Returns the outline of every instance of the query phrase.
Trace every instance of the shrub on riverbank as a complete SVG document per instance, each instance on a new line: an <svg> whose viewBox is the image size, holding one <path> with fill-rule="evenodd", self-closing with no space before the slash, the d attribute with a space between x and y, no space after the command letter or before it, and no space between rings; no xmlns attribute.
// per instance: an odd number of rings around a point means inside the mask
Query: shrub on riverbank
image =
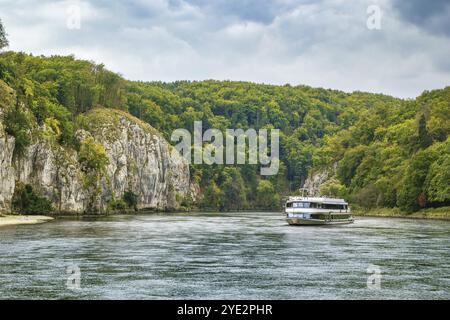
<svg viewBox="0 0 450 320"><path fill-rule="evenodd" d="M132 210L137 211L137 195L132 192L132 191L128 190L126 192L125 190L123 197L119 199L115 199L115 198L111 199L108 203L108 209L112 211L128 211Z"/></svg>
<svg viewBox="0 0 450 320"><path fill-rule="evenodd" d="M13 197L13 210L21 214L35 215L38 214L43 215L51 213L54 210L52 206L51 201L46 198L39 195L33 190L32 186L28 185L18 184L15 193Z"/></svg>
<svg viewBox="0 0 450 320"><path fill-rule="evenodd" d="M436 219L441 219L450 220L450 206L441 207L437 208L431 208L423 209L413 213L409 213L402 210L398 208L385 208L365 209L354 205L351 207L352 213L356 216L369 216L388 217L411 218Z"/></svg>

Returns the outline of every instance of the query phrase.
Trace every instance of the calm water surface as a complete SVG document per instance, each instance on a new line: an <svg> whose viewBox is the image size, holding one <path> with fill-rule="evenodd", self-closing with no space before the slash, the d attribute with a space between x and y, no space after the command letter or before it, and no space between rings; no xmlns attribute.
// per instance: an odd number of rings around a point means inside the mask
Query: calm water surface
<svg viewBox="0 0 450 320"><path fill-rule="evenodd" d="M393 298L408 299L450 299L450 222L419 220L372 218L360 218L352 225L328 227L293 227L286 224L281 213L218 213L155 215L114 216L93 221L60 219L43 225L7 227L0 228L0 298L91 299L233 299L315 299L320 298L357 299ZM81 269L81 290L71 290L66 288L66 268L75 264ZM372 264L380 266L382 274L380 290L367 289L367 268Z"/></svg>

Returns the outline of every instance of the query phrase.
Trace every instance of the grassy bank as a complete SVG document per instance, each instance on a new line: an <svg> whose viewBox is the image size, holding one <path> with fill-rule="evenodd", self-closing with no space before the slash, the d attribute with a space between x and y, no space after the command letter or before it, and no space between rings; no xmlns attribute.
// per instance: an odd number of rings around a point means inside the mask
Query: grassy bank
<svg viewBox="0 0 450 320"><path fill-rule="evenodd" d="M367 216L390 217L408 218L427 219L441 219L450 220L450 206L443 207L437 208L431 208L423 209L419 211L412 213L407 213L402 211L398 208L385 208L365 209L352 206L352 211L355 216Z"/></svg>

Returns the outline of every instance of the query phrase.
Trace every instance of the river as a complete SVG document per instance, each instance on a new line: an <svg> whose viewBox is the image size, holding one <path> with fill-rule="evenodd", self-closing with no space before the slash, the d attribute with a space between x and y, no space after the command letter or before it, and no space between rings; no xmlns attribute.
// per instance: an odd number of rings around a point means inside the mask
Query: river
<svg viewBox="0 0 450 320"><path fill-rule="evenodd" d="M39 225L4 227L0 229L0 298L5 299L198 299L392 299L450 299L450 221L383 218L359 218L351 225L324 227L302 227L288 226L281 213L244 212L234 213L148 214L113 216L93 220L61 219ZM373 271L366 271L371 266L380 270L374 283L380 286L367 285L368 276L374 277ZM76 284L79 272L79 289Z"/></svg>

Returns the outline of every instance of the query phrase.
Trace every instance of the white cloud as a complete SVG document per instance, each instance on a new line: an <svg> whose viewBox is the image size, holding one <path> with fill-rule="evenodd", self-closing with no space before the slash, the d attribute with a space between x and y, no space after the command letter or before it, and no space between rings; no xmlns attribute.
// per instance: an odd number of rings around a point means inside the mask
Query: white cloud
<svg viewBox="0 0 450 320"><path fill-rule="evenodd" d="M312 85L349 91L360 90L385 93L403 97L414 97L424 90L450 85L450 65L447 56L450 51L450 43L444 32L431 33L420 25L404 20L393 0L362 0L355 2L336 0L324 0L317 2L305 0L245 1L163 0L150 1L136 0L129 3L102 0L92 1L23 1L2 0L0 4L0 16L9 34L10 49L38 54L74 54L78 57L104 63L108 67L130 79L172 81L176 80L229 79L281 84L287 83ZM381 30L367 30L366 25L366 9L369 4L378 4L383 12ZM66 29L67 7L78 3L82 13L81 30ZM412 9L408 7L408 17L413 16Z"/></svg>

